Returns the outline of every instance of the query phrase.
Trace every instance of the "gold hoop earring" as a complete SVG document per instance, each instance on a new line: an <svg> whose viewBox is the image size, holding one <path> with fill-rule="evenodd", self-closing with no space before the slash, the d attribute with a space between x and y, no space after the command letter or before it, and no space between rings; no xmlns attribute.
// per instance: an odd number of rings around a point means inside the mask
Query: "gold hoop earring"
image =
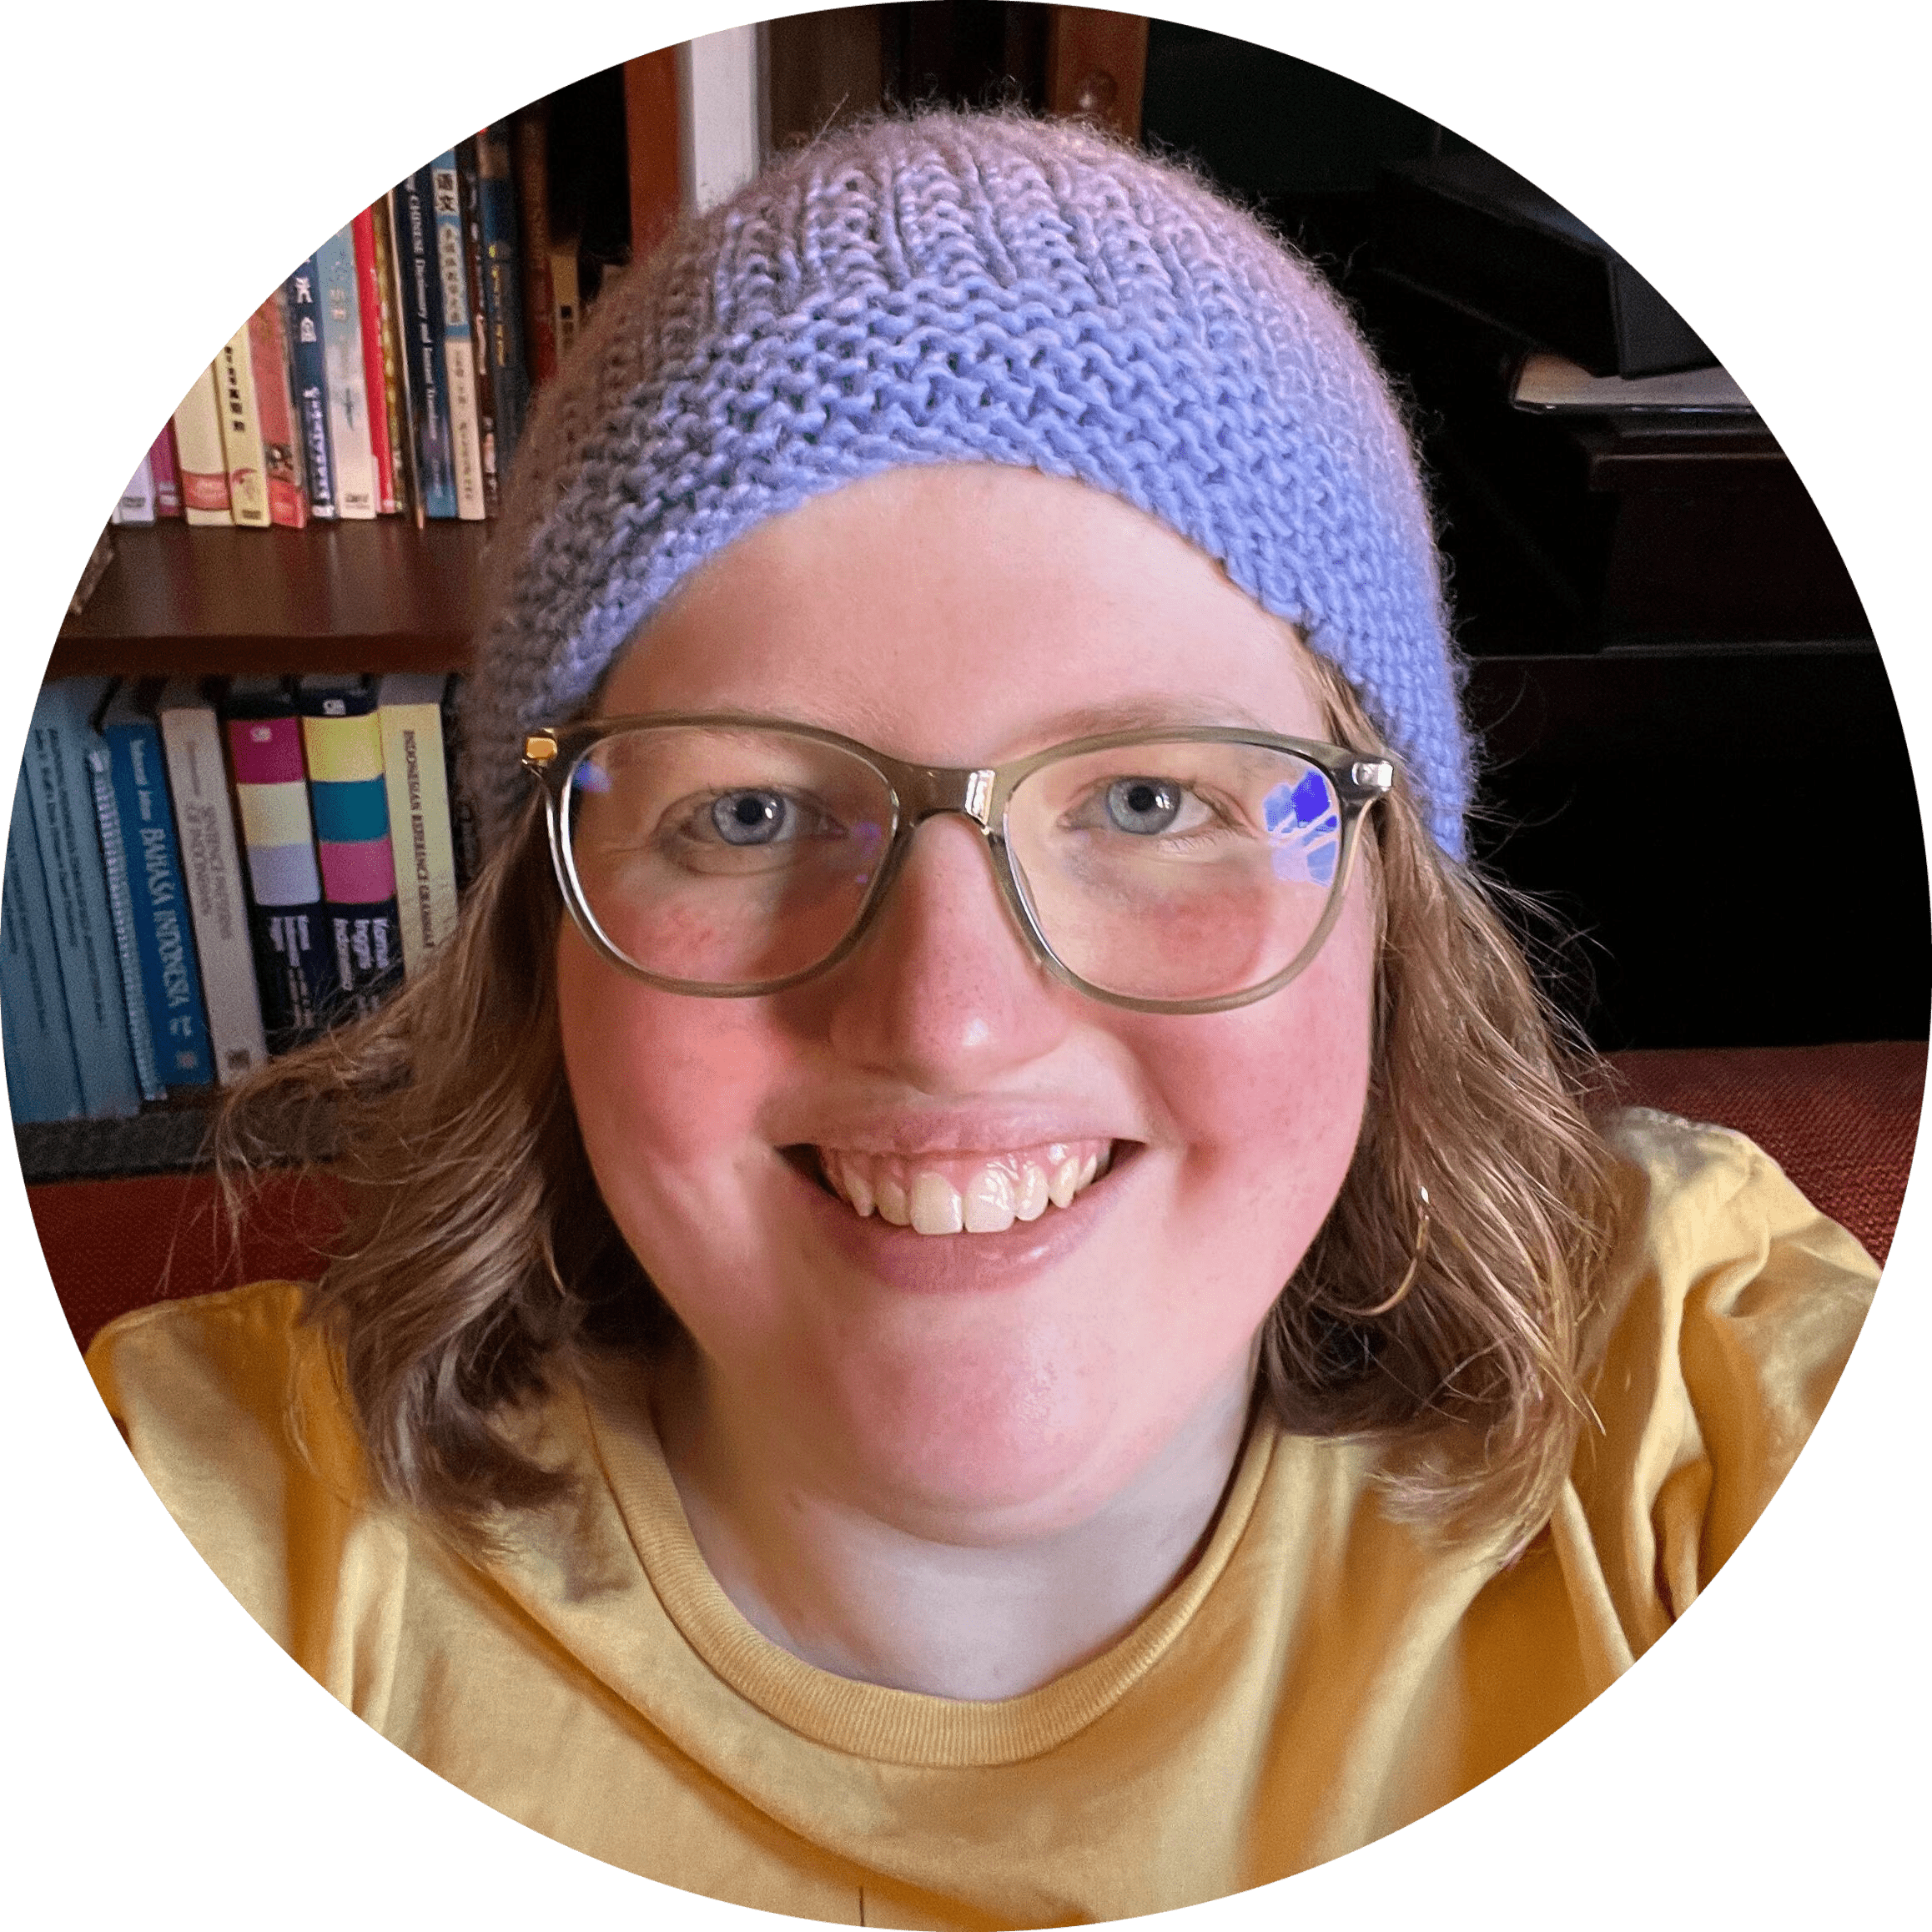
<svg viewBox="0 0 1932 1932"><path fill-rule="evenodd" d="M1418 1184L1416 1190L1421 1205L1418 1233L1410 1263L1396 1288L1384 1301L1368 1309L1351 1311L1351 1319L1361 1321L1388 1315L1406 1299L1414 1284L1427 1249L1431 1227L1430 1198L1426 1186Z"/></svg>

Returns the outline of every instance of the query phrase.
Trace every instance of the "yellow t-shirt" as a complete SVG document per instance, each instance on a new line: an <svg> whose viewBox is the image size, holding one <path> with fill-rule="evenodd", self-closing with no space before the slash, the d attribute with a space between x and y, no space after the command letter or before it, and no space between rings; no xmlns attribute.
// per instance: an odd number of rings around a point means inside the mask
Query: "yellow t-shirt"
<svg viewBox="0 0 1932 1932"><path fill-rule="evenodd" d="M460 1555L429 1523L370 1499L322 1344L295 1320L299 1291L275 1283L138 1312L103 1331L88 1356L100 1390L164 1502L216 1573L301 1665L389 1740L496 1809L601 1859L716 1899L834 1921L910 1927L1031 1927L1119 1918L1212 1899L1285 1875L1363 1844L1464 1792L1559 1727L1658 1638L1728 1557L1791 1463L1844 1366L1878 1273L1855 1240L1813 1210L1763 1153L1735 1134L1637 1110L1615 1124L1625 1229L1602 1280L1590 1390L1597 1416L1547 1531L1513 1566L1391 1521L1371 1482L1373 1450L1256 1427L1201 1560L1123 1640L1091 1663L1024 1697L971 1704L861 1684L808 1667L757 1633L729 1604L702 1562L641 1406L601 1386L560 1390L531 1422L527 1445L583 1476L571 1522L534 1516L496 1556Z"/></svg>

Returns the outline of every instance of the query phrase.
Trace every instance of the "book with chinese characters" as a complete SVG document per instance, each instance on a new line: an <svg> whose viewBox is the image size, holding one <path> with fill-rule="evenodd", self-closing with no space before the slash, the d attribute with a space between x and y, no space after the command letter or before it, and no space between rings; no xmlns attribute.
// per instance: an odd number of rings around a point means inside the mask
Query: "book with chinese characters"
<svg viewBox="0 0 1932 1932"><path fill-rule="evenodd" d="M217 388L232 521L239 526L266 528L271 519L264 449L257 408L248 325L246 322L224 346L216 360Z"/></svg>
<svg viewBox="0 0 1932 1932"><path fill-rule="evenodd" d="M377 515L377 488L363 357L363 341L352 229L345 226L321 245L314 258L317 271L331 450L335 467L335 495L339 516L350 520L370 520Z"/></svg>
<svg viewBox="0 0 1932 1932"><path fill-rule="evenodd" d="M468 309L466 249L461 216L458 174L454 150L447 150L434 162L430 172L433 199L434 241L444 323L444 352L452 468L458 516L465 521L481 521L486 516L475 363L475 348Z"/></svg>
<svg viewBox="0 0 1932 1932"><path fill-rule="evenodd" d="M318 519L334 520L338 515L335 461L330 438L325 357L322 338L319 271L312 256L288 276L284 287L284 309L294 400L301 437L303 462L311 511Z"/></svg>

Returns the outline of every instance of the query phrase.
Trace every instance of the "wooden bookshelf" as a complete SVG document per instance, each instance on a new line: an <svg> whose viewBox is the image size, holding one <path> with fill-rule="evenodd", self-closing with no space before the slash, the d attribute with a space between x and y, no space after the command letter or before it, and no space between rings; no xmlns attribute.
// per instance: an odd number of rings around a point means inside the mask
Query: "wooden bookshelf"
<svg viewBox="0 0 1932 1932"><path fill-rule="evenodd" d="M123 1119L14 1124L16 1145L24 1180L30 1185L86 1179L116 1179L135 1175L198 1171L209 1166L209 1136L215 1116L214 1102L200 1099L150 1104L139 1114Z"/></svg>
<svg viewBox="0 0 1932 1932"><path fill-rule="evenodd" d="M1534 614L1498 646L1465 629L1472 663L1467 704L1486 742L1484 808L1472 831L1482 858L1588 933L1584 987L1565 994L1602 1018L1606 1044L1802 1044L1819 1013L1845 1037L1900 1037L1924 1031L1924 988L1931 973L1924 854L1909 762L1882 663L1869 640L1844 638L1789 596L1794 642L1662 641L1634 648L1577 649L1577 631ZM289 530L116 528L113 561L81 616L63 624L49 654L48 677L464 671L469 666L489 525L385 520ZM1139 134L1191 151L1249 92L1260 105L1228 121L1239 135L1285 87L1313 84L1256 51L1168 26L1165 78L1150 70L1147 20L1098 10L934 1L802 15L769 25L769 134L778 149L889 99L1011 98ZM199 1096L127 1119L20 1128L16 1138L29 1179L187 1171L200 1160L209 1102ZM669 225L679 199L677 58L669 48L626 64L621 86L633 259L641 259ZM1859 833L1832 846L1830 814L1798 810L1793 775L1845 745L1858 750ZM1268 181L1230 181L1296 233L1311 209L1335 226L1327 259L1346 262L1367 231L1340 195L1275 194ZM1671 834L1651 842L1629 836L1632 796L1672 801ZM1483 583L1480 569L1457 568L1464 621ZM1228 144L1236 161L1265 147L1243 135ZM1857 966L1842 960L1847 926L1859 934ZM1510 577L1527 576L1514 551L1499 552Z"/></svg>
<svg viewBox="0 0 1932 1932"><path fill-rule="evenodd" d="M1677 644L1477 659L1471 662L1465 703L1485 747L1484 808L1472 828L1477 854L1505 878L1540 896L1592 938L1587 954L1612 1046L1794 1046L1828 1038L1914 1039L1923 1034L1923 989L1932 973L1932 924L1909 764L1878 648L1864 641L1800 641L1772 645ZM210 1100L195 1094L133 1118L16 1128L17 1145L28 1180L190 1170L202 1162ZM1792 818L1794 776L1813 769L1825 747L1859 747L1863 836L1837 843L1830 815ZM1630 838L1628 799L1654 792L1685 801L1661 843ZM1792 881L1819 879L1805 904L1838 909L1827 918L1792 917ZM1863 962L1854 970L1844 960L1845 918L1858 921ZM310 648L309 633L293 633L267 642L294 652ZM1798 996L1809 984L1833 989L1824 1004ZM1587 988L1570 986L1565 995L1583 1005ZM236 533L260 548L273 536Z"/></svg>
<svg viewBox="0 0 1932 1932"><path fill-rule="evenodd" d="M467 663L487 524L441 522L418 530L404 520L386 517L372 522L312 526L304 531L188 527L176 521L114 531L114 559L79 616L64 622L50 656L48 674L202 675L270 672L460 670Z"/></svg>

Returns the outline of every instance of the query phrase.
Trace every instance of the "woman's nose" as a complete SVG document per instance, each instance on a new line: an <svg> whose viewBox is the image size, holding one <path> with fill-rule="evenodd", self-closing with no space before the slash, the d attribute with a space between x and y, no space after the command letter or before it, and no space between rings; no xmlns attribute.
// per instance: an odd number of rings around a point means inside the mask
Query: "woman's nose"
<svg viewBox="0 0 1932 1932"><path fill-rule="evenodd" d="M1037 960L1001 895L982 833L964 818L944 813L923 822L871 927L853 954L820 983L831 1005L827 1022L831 1044L842 1059L886 1073L925 1093L966 1093L981 1089L1004 1069L1038 1059L1064 1036L1073 994Z"/></svg>

